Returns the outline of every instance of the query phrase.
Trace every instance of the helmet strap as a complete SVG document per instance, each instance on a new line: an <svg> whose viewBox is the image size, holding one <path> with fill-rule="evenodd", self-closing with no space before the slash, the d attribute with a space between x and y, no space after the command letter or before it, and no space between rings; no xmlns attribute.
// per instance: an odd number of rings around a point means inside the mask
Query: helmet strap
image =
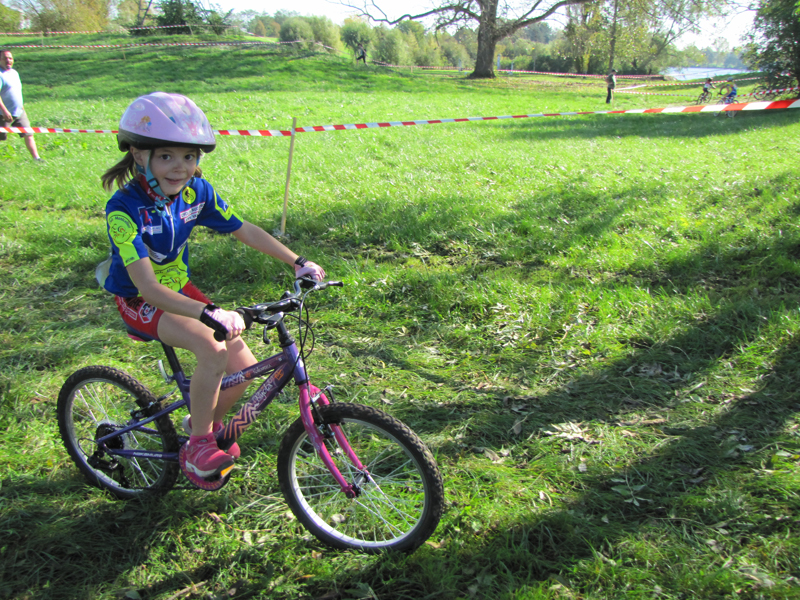
<svg viewBox="0 0 800 600"><path fill-rule="evenodd" d="M146 150L146 167L142 167L137 163L138 180L143 189L148 196L155 203L155 213L162 218L166 215L166 206L170 204L173 200L165 195L161 189L158 181L151 171L150 166L151 150ZM176 197L187 187L188 183L175 195Z"/></svg>
<svg viewBox="0 0 800 600"><path fill-rule="evenodd" d="M151 185L148 176L152 176L152 175L147 168L148 174L140 173L137 177L138 182L147 195L155 204L155 213L159 216L163 217L166 216L166 206L172 202L172 199L166 197L162 194L157 182L154 178L151 180L155 182L155 186Z"/></svg>

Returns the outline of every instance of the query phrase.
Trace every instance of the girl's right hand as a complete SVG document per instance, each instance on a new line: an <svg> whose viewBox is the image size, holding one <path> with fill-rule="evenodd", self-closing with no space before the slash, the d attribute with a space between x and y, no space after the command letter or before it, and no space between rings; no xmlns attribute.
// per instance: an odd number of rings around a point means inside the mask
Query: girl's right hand
<svg viewBox="0 0 800 600"><path fill-rule="evenodd" d="M216 307L211 311L208 307L204 309L203 314L207 319L215 322L226 329L227 335L225 339L230 340L240 335L245 328L245 324L240 314L235 311L229 311ZM205 322L205 318L200 320Z"/></svg>

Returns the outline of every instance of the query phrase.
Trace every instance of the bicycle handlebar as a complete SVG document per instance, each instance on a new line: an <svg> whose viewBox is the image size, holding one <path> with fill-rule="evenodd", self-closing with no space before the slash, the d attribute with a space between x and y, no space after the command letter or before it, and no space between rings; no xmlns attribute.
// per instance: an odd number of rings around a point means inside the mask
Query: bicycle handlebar
<svg viewBox="0 0 800 600"><path fill-rule="evenodd" d="M249 330L253 323L265 324L270 316L278 313L291 312L299 309L302 304L303 290L308 290L305 294L315 291L320 291L330 287L343 287L343 281L331 281L319 282L306 276L294 280L294 293L287 291L280 300L272 303L259 304L248 307L240 307L234 310L242 316L245 323L245 328ZM214 339L218 341L225 341L228 331L220 325L214 328Z"/></svg>

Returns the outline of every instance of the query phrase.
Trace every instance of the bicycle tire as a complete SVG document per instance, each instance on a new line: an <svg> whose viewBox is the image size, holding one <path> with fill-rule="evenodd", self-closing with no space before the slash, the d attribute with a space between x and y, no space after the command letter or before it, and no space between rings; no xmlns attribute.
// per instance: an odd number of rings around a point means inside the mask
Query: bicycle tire
<svg viewBox="0 0 800 600"><path fill-rule="evenodd" d="M434 533L443 512L444 496L442 477L431 453L415 433L400 421L377 409L357 404L338 403L318 407L318 414L323 423L341 425L351 446L370 474L371 481L359 481L360 495L354 499L348 499L314 450L300 418L288 428L279 448L277 466L280 488L292 512L307 530L325 544L340 549L354 549L368 553L391 551L410 552L425 542ZM331 438L324 442L345 479L352 483L358 481L361 475L339 449L335 439Z"/></svg>
<svg viewBox="0 0 800 600"><path fill-rule="evenodd" d="M90 366L77 371L68 378L60 390L57 406L57 417L60 435L69 455L91 484L108 491L117 498L126 500L160 495L167 492L174 484L179 472L178 463L159 459L127 458L110 455L99 450L94 440L132 421L130 409L147 407L157 402L155 396L141 383L121 370L103 366ZM131 431L116 442L124 447L163 452L178 452L180 446L176 432L170 418L165 415L147 426L152 432Z"/></svg>

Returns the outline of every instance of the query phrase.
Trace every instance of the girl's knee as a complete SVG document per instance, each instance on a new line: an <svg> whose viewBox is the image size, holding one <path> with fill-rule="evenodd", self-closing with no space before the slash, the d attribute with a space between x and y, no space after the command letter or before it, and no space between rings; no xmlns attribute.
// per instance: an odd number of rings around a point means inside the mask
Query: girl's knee
<svg viewBox="0 0 800 600"><path fill-rule="evenodd" d="M228 348L224 342L217 342L212 340L195 348L194 352L199 364L205 365L209 367L213 366L215 369L223 371L227 365L229 356Z"/></svg>

